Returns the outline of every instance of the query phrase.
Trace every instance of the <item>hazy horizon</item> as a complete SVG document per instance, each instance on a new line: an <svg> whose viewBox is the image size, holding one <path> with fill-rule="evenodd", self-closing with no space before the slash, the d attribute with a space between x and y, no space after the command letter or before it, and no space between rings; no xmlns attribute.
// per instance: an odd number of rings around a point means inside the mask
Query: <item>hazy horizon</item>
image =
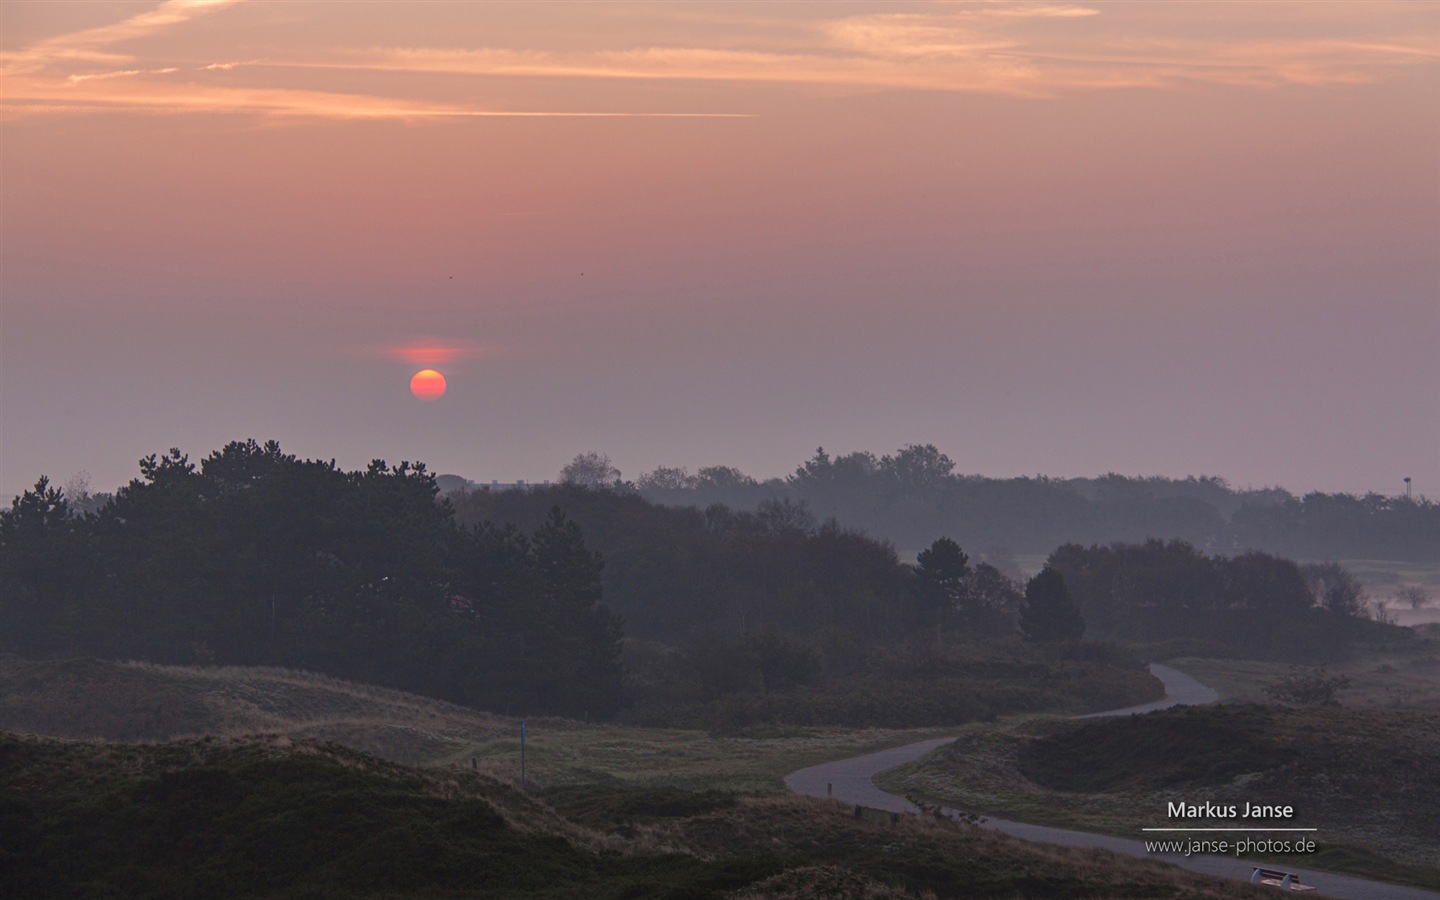
<svg viewBox="0 0 1440 900"><path fill-rule="evenodd" d="M287 452L359 468L378 456L482 481L551 480L577 452L607 452L629 479L658 466L732 465L757 478L785 476L823 445L831 454L934 443L967 475L1217 475L1235 486L1384 494L1440 494L1440 4L674 3L307 4L234 0L57 4L10 0L0 7L0 493L88 471L92 490L110 490L136 476L136 459L177 445L196 459L234 439L278 439ZM431 404L409 395L410 375L427 365L445 373L449 392Z"/></svg>
<svg viewBox="0 0 1440 900"><path fill-rule="evenodd" d="M1147 471L1126 472L1111 470L1088 472L989 472L968 470L957 463L954 474L1000 480L1013 478L1092 479L1113 475L1138 479L1157 478L1179 480L1191 478L1220 478L1235 491L1282 489L1296 496L1303 496L1313 491L1334 494L1345 493L1361 496L1372 493L1390 497L1405 496L1403 478L1397 490L1354 490L1288 484L1281 482L1239 482L1222 474L1209 472L1170 473ZM560 461L553 472L537 472L526 474L476 472L455 468L438 467L422 457L405 456L381 457L360 455L348 460L335 453L299 453L283 441L278 441L285 452L303 459L332 460L344 470L362 470L372 459L381 458L392 465L407 461L424 463L431 474L462 477L482 487L493 482L504 484L524 483L529 484L560 483L562 466L574 458L573 454ZM787 468L768 472L751 471L726 460L712 460L696 465L680 462L662 462L642 467L626 467L623 460L609 457L622 474L622 481L630 482L660 466L682 468L693 475L706 466L732 466L759 482L775 479L788 480L800 465L821 449L833 457L855 452L871 452L878 458L900 449L822 447L814 448ZM86 467L62 475L56 472L39 472L35 477L46 476L52 486L64 488L73 480L82 479L91 493L111 492L140 476L137 457L129 466L129 471L108 484L97 479L92 468ZM221 449L225 442L205 447L177 447L197 465L213 451ZM1436 500L1438 491L1428 491L1412 477L1411 489L1416 500ZM274 438L265 436L245 435L232 438L240 441L254 439L263 442ZM34 487L35 478L9 495L7 499ZM170 448L157 446L146 453L162 454Z"/></svg>

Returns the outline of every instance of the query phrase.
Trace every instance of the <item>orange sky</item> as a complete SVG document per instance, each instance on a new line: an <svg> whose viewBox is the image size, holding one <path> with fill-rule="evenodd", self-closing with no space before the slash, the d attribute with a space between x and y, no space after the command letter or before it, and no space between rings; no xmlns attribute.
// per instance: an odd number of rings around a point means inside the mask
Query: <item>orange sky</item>
<svg viewBox="0 0 1440 900"><path fill-rule="evenodd" d="M0 7L0 490L87 470L99 489L133 476L135 458L176 444L197 454L250 435L355 467L375 457L416 459L480 480L547 479L580 450L607 451L630 478L656 465L734 464L758 476L784 474L820 444L838 452L934 441L968 472L984 474L1215 474L1242 484L1397 493L1406 474L1429 496L1440 495L1440 3L611 3L5 2ZM408 377L427 363L445 370L450 391L433 405L409 397ZM453 359L412 360L401 348L450 347Z"/></svg>

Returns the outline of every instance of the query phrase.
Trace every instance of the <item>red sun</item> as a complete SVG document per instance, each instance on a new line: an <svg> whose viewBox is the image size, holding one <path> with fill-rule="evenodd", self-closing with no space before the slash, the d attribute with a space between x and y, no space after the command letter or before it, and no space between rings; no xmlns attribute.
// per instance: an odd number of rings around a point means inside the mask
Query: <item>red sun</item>
<svg viewBox="0 0 1440 900"><path fill-rule="evenodd" d="M433 401L438 399L446 392L447 386L446 380L441 373L433 369L422 369L413 375L410 384L410 390L415 397L423 401Z"/></svg>

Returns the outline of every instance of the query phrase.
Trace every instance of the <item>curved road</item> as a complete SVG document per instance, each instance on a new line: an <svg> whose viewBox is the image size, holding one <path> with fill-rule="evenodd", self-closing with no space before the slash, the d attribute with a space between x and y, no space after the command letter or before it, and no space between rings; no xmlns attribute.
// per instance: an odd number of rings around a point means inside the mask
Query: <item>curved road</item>
<svg viewBox="0 0 1440 900"><path fill-rule="evenodd" d="M918 808L905 799L881 790L871 780L879 773L919 758L954 739L938 738L798 770L785 777L786 786L794 792L815 797L831 796L838 801L893 812L919 812ZM1253 872L1253 863L1231 857L1148 852L1141 841L1093 833L989 818L982 825L1023 839L1075 847L1101 848L1131 856L1162 860L1187 869L1216 876L1248 880ZM1398 886L1305 869L1285 867L1327 896L1357 900L1435 900L1440 894L1416 888ZM1183 673L1163 665L1151 664L1150 671L1165 685L1166 697L1156 702L1095 714L1101 716L1140 714L1177 705L1201 705L1217 701L1216 692Z"/></svg>

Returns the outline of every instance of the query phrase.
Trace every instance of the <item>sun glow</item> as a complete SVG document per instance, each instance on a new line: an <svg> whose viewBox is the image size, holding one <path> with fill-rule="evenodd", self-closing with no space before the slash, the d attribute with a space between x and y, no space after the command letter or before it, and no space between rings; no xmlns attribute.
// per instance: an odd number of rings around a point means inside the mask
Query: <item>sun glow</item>
<svg viewBox="0 0 1440 900"><path fill-rule="evenodd" d="M447 389L447 382L443 375L436 370L427 368L416 372L412 377L410 383L410 391L416 398L427 402L436 400L443 396Z"/></svg>

